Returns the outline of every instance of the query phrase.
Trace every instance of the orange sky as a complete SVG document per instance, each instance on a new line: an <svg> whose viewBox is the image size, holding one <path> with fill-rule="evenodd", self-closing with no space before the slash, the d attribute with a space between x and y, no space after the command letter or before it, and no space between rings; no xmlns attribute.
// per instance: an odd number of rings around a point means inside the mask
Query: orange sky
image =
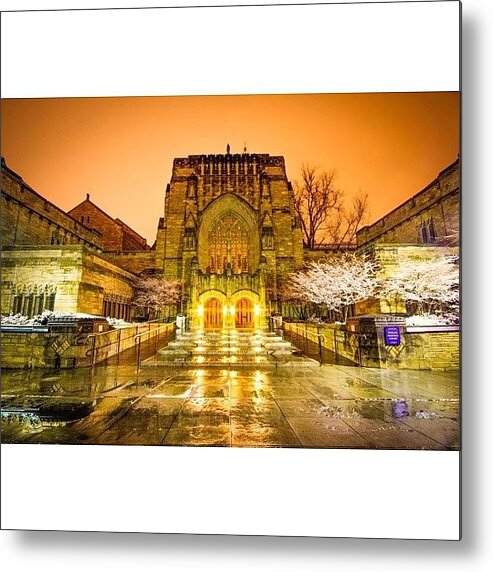
<svg viewBox="0 0 493 572"><path fill-rule="evenodd" d="M83 200L88 192L92 200L112 216L120 218L153 243L155 238L158 219L162 216L164 191L170 179L173 158L195 154L224 153L228 142L232 153L242 152L245 141L249 152L285 156L289 180L297 180L302 162L307 162L325 169L336 168L338 185L350 196L361 190L369 194L371 223L421 189L445 167L456 159L459 149L459 93L447 93L427 93L236 96L18 99L2 100L1 152L10 168L19 173L30 186L63 209L68 210Z"/></svg>

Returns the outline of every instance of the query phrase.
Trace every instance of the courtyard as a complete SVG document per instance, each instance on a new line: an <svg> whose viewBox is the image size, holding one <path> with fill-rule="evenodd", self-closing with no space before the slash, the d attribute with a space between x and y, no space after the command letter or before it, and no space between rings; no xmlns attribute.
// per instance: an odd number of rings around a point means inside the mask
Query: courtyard
<svg viewBox="0 0 493 572"><path fill-rule="evenodd" d="M4 443L15 443L254 447L284 447L453 450L459 449L459 372L443 372L364 368L334 364L306 367L236 367L232 364L210 368L167 367L153 364L152 351L144 355L146 367L137 368L132 350L95 367L56 371L52 370L4 371L2 383L2 438Z"/></svg>

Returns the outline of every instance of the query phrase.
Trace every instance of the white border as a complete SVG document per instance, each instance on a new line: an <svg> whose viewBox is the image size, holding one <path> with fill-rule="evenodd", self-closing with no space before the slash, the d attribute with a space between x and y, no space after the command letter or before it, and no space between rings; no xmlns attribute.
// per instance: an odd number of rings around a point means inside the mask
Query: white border
<svg viewBox="0 0 493 572"><path fill-rule="evenodd" d="M212 448L163 447L2 445L2 452L2 523L7 528L86 530L108 531L303 536L456 539L459 515L458 486L459 473L458 452L444 452L345 450Z"/></svg>
<svg viewBox="0 0 493 572"><path fill-rule="evenodd" d="M222 7L217 8L3 13L2 18L2 97L27 97L131 95L181 95L261 93L320 93L370 91L457 91L459 87L459 2L396 3L339 5Z"/></svg>
<svg viewBox="0 0 493 572"><path fill-rule="evenodd" d="M160 11L24 13L2 14L2 97L227 93L265 93L458 90L459 2L424 3L237 8ZM139 531L457 539L459 534L459 452L438 452L223 449L2 445L2 527L9 528ZM224 74L215 73L220 68L229 70Z"/></svg>

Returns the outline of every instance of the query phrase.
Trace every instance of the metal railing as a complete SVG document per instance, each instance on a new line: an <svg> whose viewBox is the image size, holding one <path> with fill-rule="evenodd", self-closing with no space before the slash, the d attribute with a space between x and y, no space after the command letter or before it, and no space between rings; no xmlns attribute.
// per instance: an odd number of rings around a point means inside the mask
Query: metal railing
<svg viewBox="0 0 493 572"><path fill-rule="evenodd" d="M158 324L158 319L140 324L106 332L87 335L86 342L91 344L85 355L88 359L91 366L130 349L137 347L137 359L138 367L140 367L141 346L142 338L146 337L150 338L155 337L155 346L156 352L161 334L165 331L174 330L175 322L161 323Z"/></svg>
<svg viewBox="0 0 493 572"><path fill-rule="evenodd" d="M309 357L316 357L321 365L328 364L353 365L357 364L361 366L362 362L361 340L364 336L354 333L344 332L344 336L349 335L357 340L356 355L354 360L347 356L345 352L339 350L338 329L332 329L333 335L332 341L327 336L329 329L322 333L322 325L313 323L303 323L283 322L283 329L289 336L293 334L296 338L293 342L299 344L299 348L303 353ZM311 348L309 344L314 344Z"/></svg>

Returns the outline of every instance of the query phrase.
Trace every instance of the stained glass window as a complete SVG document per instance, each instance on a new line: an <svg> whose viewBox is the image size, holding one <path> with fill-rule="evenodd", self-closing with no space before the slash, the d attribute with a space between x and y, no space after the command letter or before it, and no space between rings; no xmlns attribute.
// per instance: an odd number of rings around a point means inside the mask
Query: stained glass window
<svg viewBox="0 0 493 572"><path fill-rule="evenodd" d="M238 218L233 215L226 215L214 224L209 234L209 268L211 273L222 274L230 262L233 273L237 274L249 271L248 253L248 232Z"/></svg>

